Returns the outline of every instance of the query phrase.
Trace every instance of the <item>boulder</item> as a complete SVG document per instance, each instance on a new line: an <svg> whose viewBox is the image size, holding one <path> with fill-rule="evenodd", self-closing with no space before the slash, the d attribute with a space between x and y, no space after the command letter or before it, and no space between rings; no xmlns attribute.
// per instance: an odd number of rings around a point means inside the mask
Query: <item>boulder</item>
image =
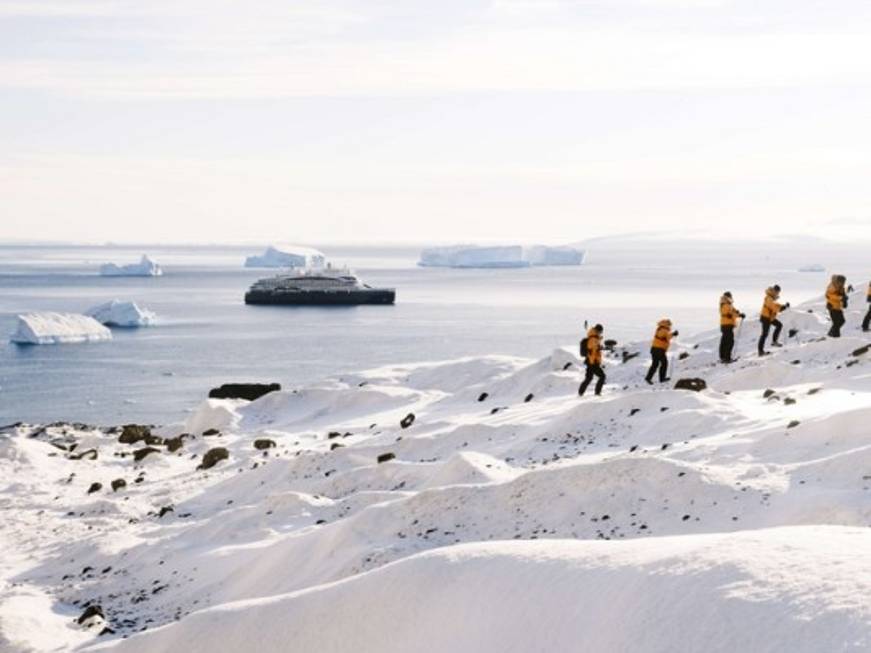
<svg viewBox="0 0 871 653"><path fill-rule="evenodd" d="M122 432L118 439L119 442L125 444L134 444L145 440L152 435L149 426L131 424L127 424L122 427Z"/></svg>
<svg viewBox="0 0 871 653"><path fill-rule="evenodd" d="M196 468L199 470L204 470L212 468L219 462L229 458L229 453L227 449L223 447L216 447L208 450L204 455L201 464Z"/></svg>
<svg viewBox="0 0 871 653"><path fill-rule="evenodd" d="M377 463L380 464L392 460L396 457L394 453L386 453L380 454L377 458Z"/></svg>
<svg viewBox="0 0 871 653"><path fill-rule="evenodd" d="M281 390L281 385L277 383L261 384L263 383L233 383L229 384L224 384L209 391L209 398L220 399L241 399L253 401L268 393Z"/></svg>
<svg viewBox="0 0 871 653"><path fill-rule="evenodd" d="M72 454L69 457L70 460L80 460L84 459L91 460L96 460L98 456L97 450L92 448L78 453Z"/></svg>
<svg viewBox="0 0 871 653"><path fill-rule="evenodd" d="M125 488L127 484L123 478L119 478L111 481L111 486L112 490L116 492L120 489Z"/></svg>
<svg viewBox="0 0 871 653"><path fill-rule="evenodd" d="M160 449L153 447L148 446L143 448L138 449L133 452L134 461L139 462L149 455L153 453L160 453Z"/></svg>
<svg viewBox="0 0 871 653"><path fill-rule="evenodd" d="M277 446L275 441L271 439L262 438L260 439L256 439L253 444L254 448L258 450L265 450L271 448L273 448Z"/></svg>
<svg viewBox="0 0 871 653"><path fill-rule="evenodd" d="M77 619L77 623L80 625L84 625L88 621L95 617L99 617L102 619L106 619L100 605L89 605Z"/></svg>
<svg viewBox="0 0 871 653"><path fill-rule="evenodd" d="M172 438L168 438L164 440L164 444L166 447L168 452L172 453L182 448L183 444L183 439L189 436L189 434L179 434L181 435Z"/></svg>
<svg viewBox="0 0 871 653"><path fill-rule="evenodd" d="M102 484L99 482L95 482L90 485L90 486L87 492L87 494L91 494L95 492L97 492L102 489Z"/></svg>
<svg viewBox="0 0 871 653"><path fill-rule="evenodd" d="M406 429L413 424L416 418L413 413L409 413L407 416L400 421L400 425L402 429Z"/></svg>
<svg viewBox="0 0 871 653"><path fill-rule="evenodd" d="M675 384L674 388L688 390L696 392L699 392L707 388L707 384L703 379L697 378L685 378L683 379L679 379Z"/></svg>

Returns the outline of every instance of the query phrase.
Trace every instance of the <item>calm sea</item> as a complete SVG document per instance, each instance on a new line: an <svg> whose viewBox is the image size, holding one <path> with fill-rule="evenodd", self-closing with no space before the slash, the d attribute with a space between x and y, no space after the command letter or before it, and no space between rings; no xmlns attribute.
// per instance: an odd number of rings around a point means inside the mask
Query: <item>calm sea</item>
<svg viewBox="0 0 871 653"><path fill-rule="evenodd" d="M452 270L416 268L418 248L322 248L334 262L350 264L368 284L397 287L397 305L336 308L250 307L243 303L244 292L253 281L272 272L244 269L244 256L261 251L259 247L0 246L0 422L72 420L105 425L133 421L163 424L180 421L215 386L225 382L276 381L287 387L313 382L328 376L388 364L496 353L541 357L560 345L576 346L584 320L604 322L608 336L623 340L649 337L657 318L669 315L685 333L716 328L718 293L731 288L740 308L756 313L765 285L780 282L786 299L799 302L823 291L826 274L798 273L798 267L811 263L837 266L848 275L869 275L865 247L822 248L813 242L783 242L750 247L647 242L617 245L606 242L591 245L587 263L582 267L505 270ZM159 314L159 326L131 330L115 329L112 342L24 347L8 343L18 313L41 310L80 312L112 298L133 300ZM95 272L102 261L132 262L145 252L163 265L166 275L156 278L102 278Z"/></svg>

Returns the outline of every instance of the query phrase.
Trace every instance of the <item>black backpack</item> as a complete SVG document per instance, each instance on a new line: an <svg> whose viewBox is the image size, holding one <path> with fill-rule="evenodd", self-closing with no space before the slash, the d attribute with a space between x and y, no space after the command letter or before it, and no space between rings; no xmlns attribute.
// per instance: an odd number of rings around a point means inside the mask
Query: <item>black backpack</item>
<svg viewBox="0 0 871 653"><path fill-rule="evenodd" d="M588 338L586 337L580 341L580 356L585 359L588 355L589 352L588 347Z"/></svg>

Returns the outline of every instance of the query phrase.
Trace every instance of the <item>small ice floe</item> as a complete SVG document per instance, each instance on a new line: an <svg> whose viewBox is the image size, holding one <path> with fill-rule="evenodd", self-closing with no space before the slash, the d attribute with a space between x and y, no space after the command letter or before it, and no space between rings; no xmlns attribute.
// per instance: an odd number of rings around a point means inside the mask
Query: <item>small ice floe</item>
<svg viewBox="0 0 871 653"><path fill-rule="evenodd" d="M125 327L132 327L149 326L154 324L156 317L155 313L140 307L133 301L123 301L115 299L90 309L85 313L106 326Z"/></svg>
<svg viewBox="0 0 871 653"><path fill-rule="evenodd" d="M107 263L100 266L100 276L143 276L147 277L154 276L159 276L163 274L162 268L157 263L150 259L147 255L143 255L138 263L123 265L119 265L112 263Z"/></svg>
<svg viewBox="0 0 871 653"><path fill-rule="evenodd" d="M11 341L18 344L48 344L71 343L111 340L112 335L110 330L92 317L85 315L68 313L44 312L19 314L17 329L11 337Z"/></svg>

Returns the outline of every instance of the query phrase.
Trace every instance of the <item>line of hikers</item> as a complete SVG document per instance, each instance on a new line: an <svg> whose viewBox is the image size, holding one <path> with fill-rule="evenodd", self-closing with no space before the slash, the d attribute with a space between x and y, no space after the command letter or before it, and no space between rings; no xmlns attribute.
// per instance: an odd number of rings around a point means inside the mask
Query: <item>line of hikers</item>
<svg viewBox="0 0 871 653"><path fill-rule="evenodd" d="M600 324L591 327L580 344L580 353L585 362L586 372L578 391L579 396L583 396L592 381L596 377L595 394L600 395L607 378L603 369L602 339L605 328ZM777 316L783 311L789 309L790 303L779 304L781 288L776 284L766 289L763 305L760 314L761 332L757 346L758 356L768 355L765 346L770 333L772 337L771 346L782 347L779 339L783 326ZM678 331L672 329L672 322L668 318L660 320L657 324L650 350L651 364L645 377L647 383L652 384L657 372L660 383L669 381L667 354L672 338L679 335ZM720 362L726 364L734 362L735 329L739 321L746 319L746 314L735 308L731 292L727 291L721 296L719 304L721 337L719 347ZM833 275L826 291L826 305L832 324L828 333L829 337L838 338L845 323L844 311L848 304L848 293L853 291L852 286L847 286L845 275ZM871 282L869 282L866 297L868 309L862 323L862 330L867 333L871 328Z"/></svg>

